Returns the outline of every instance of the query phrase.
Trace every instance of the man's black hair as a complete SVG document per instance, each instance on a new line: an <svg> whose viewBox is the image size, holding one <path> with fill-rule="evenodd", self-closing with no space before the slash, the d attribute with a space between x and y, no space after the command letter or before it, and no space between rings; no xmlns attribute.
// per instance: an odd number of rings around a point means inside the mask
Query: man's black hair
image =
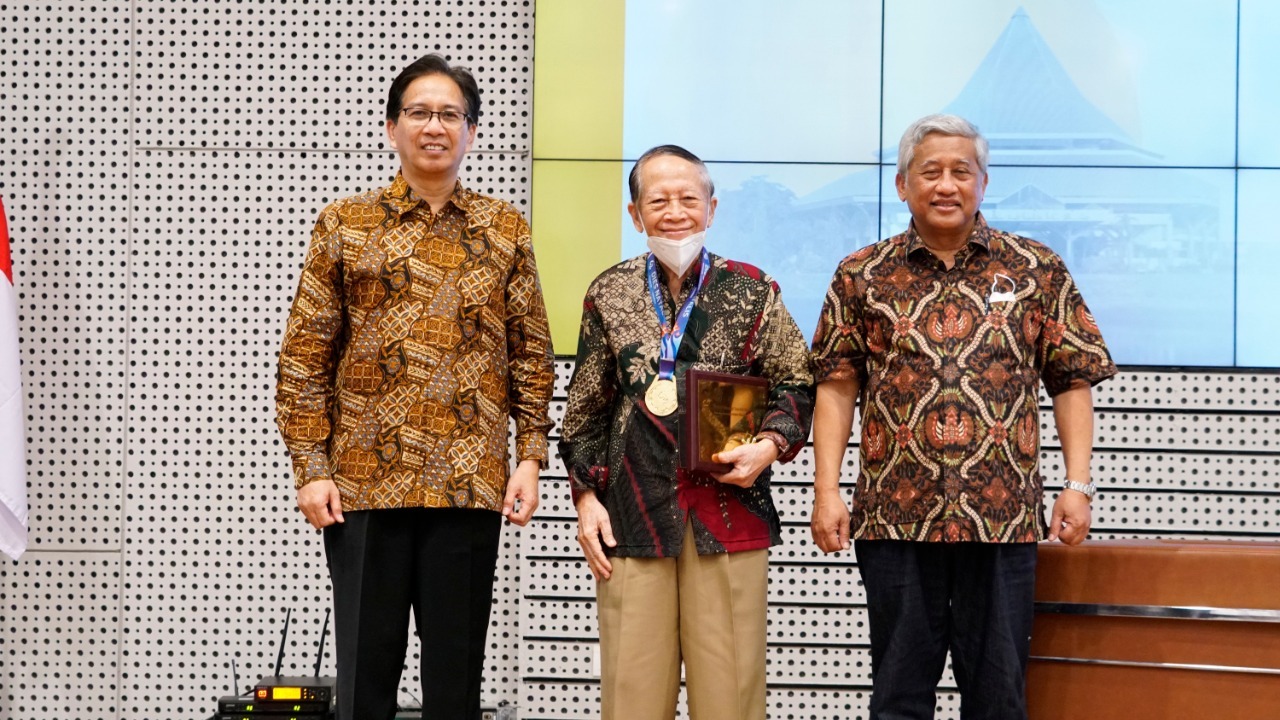
<svg viewBox="0 0 1280 720"><path fill-rule="evenodd" d="M481 112L479 90L475 78L467 68L449 66L448 61L438 54L432 53L420 58L404 68L391 84L386 107L386 120L397 121L403 105L403 95L410 84L418 78L430 75L444 75L453 80L459 87L466 103L466 115L473 125L477 123Z"/></svg>

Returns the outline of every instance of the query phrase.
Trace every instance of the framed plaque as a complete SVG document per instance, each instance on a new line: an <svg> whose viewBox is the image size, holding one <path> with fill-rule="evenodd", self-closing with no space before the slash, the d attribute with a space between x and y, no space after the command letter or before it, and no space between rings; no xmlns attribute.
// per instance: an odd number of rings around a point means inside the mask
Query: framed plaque
<svg viewBox="0 0 1280 720"><path fill-rule="evenodd" d="M758 432L768 406L769 383L766 378L696 370L690 370L685 373L686 393L686 412L682 442L682 455L685 467L693 471L721 473L731 470L731 465L712 461L714 454L751 442Z"/></svg>

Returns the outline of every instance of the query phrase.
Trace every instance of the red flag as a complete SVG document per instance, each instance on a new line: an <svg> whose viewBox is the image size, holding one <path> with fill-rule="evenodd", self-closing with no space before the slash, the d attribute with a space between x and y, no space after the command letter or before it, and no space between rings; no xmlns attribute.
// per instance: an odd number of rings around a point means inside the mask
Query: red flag
<svg viewBox="0 0 1280 720"><path fill-rule="evenodd" d="M0 270L4 271L0 283L0 551L17 561L27 547L28 519L24 416L20 369L17 300L12 271L8 229L2 200L0 200Z"/></svg>

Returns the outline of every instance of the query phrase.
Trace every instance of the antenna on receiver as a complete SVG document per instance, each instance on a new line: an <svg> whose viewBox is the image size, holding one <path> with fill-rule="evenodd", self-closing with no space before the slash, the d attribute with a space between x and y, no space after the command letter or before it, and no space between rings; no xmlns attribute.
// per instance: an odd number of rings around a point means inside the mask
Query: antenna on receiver
<svg viewBox="0 0 1280 720"><path fill-rule="evenodd" d="M318 676L319 661L316 676L281 676L285 648L292 614L291 609L287 609L273 676L262 676L254 687L249 701L224 703L220 700L221 717L231 717L225 713L230 710L238 718L246 715L243 711L255 711L257 703L263 703L264 707L279 708L282 702L291 707L298 705L295 711L304 713L298 717L321 717L321 715L312 715L310 710L303 710L303 704L318 711L327 706L323 717L332 719L336 694L336 678ZM275 717L278 713L265 710L264 719L268 715ZM321 636L327 634L328 616Z"/></svg>
<svg viewBox="0 0 1280 720"><path fill-rule="evenodd" d="M322 630L321 637L319 641L319 649L313 675L318 678L321 667L328 625L331 612L331 608L327 608Z"/></svg>
<svg viewBox="0 0 1280 720"><path fill-rule="evenodd" d="M287 608L285 621L277 657L274 673L275 676L280 677L286 641L289 628L289 624L291 615L291 608Z"/></svg>

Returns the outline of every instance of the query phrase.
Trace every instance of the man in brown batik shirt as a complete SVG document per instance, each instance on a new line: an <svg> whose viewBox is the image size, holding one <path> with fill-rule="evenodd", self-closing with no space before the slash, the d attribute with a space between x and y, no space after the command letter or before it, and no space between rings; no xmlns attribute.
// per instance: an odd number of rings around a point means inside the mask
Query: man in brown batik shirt
<svg viewBox="0 0 1280 720"><path fill-rule="evenodd" d="M322 530L334 590L338 713L343 720L391 720L406 650L406 620L411 606L422 647L422 703L438 718L473 718L478 715L485 644L502 516L524 526L538 505L538 473L547 460L548 407L554 376L547 320L526 221L513 206L464 188L458 181L460 166L475 137L481 99L473 76L430 54L406 67L390 86L385 131L402 167L390 186L338 201L323 209L312 236L280 354L277 400L278 423L293 459L299 507L312 525ZM515 419L516 470L509 473L508 417Z"/></svg>
<svg viewBox="0 0 1280 720"><path fill-rule="evenodd" d="M987 142L969 122L954 116L934 115L913 123L901 139L896 184L913 217L908 231L845 257L835 273L811 347L818 392L814 417L815 499L811 523L814 540L825 553L848 549L851 531L867 595L873 670L872 718L932 718L937 684L950 649L965 717L1025 719L1024 681L1032 616L1036 542L1046 537L1075 546L1090 528L1092 417L1091 386L1117 372L1100 334L1063 261L1046 245L989 227L978 210L987 182ZM1042 381L1051 397L1066 468L1064 486L1045 528L1039 456L1038 388ZM861 408L860 466L851 515L838 490L840 469L857 403Z"/></svg>

